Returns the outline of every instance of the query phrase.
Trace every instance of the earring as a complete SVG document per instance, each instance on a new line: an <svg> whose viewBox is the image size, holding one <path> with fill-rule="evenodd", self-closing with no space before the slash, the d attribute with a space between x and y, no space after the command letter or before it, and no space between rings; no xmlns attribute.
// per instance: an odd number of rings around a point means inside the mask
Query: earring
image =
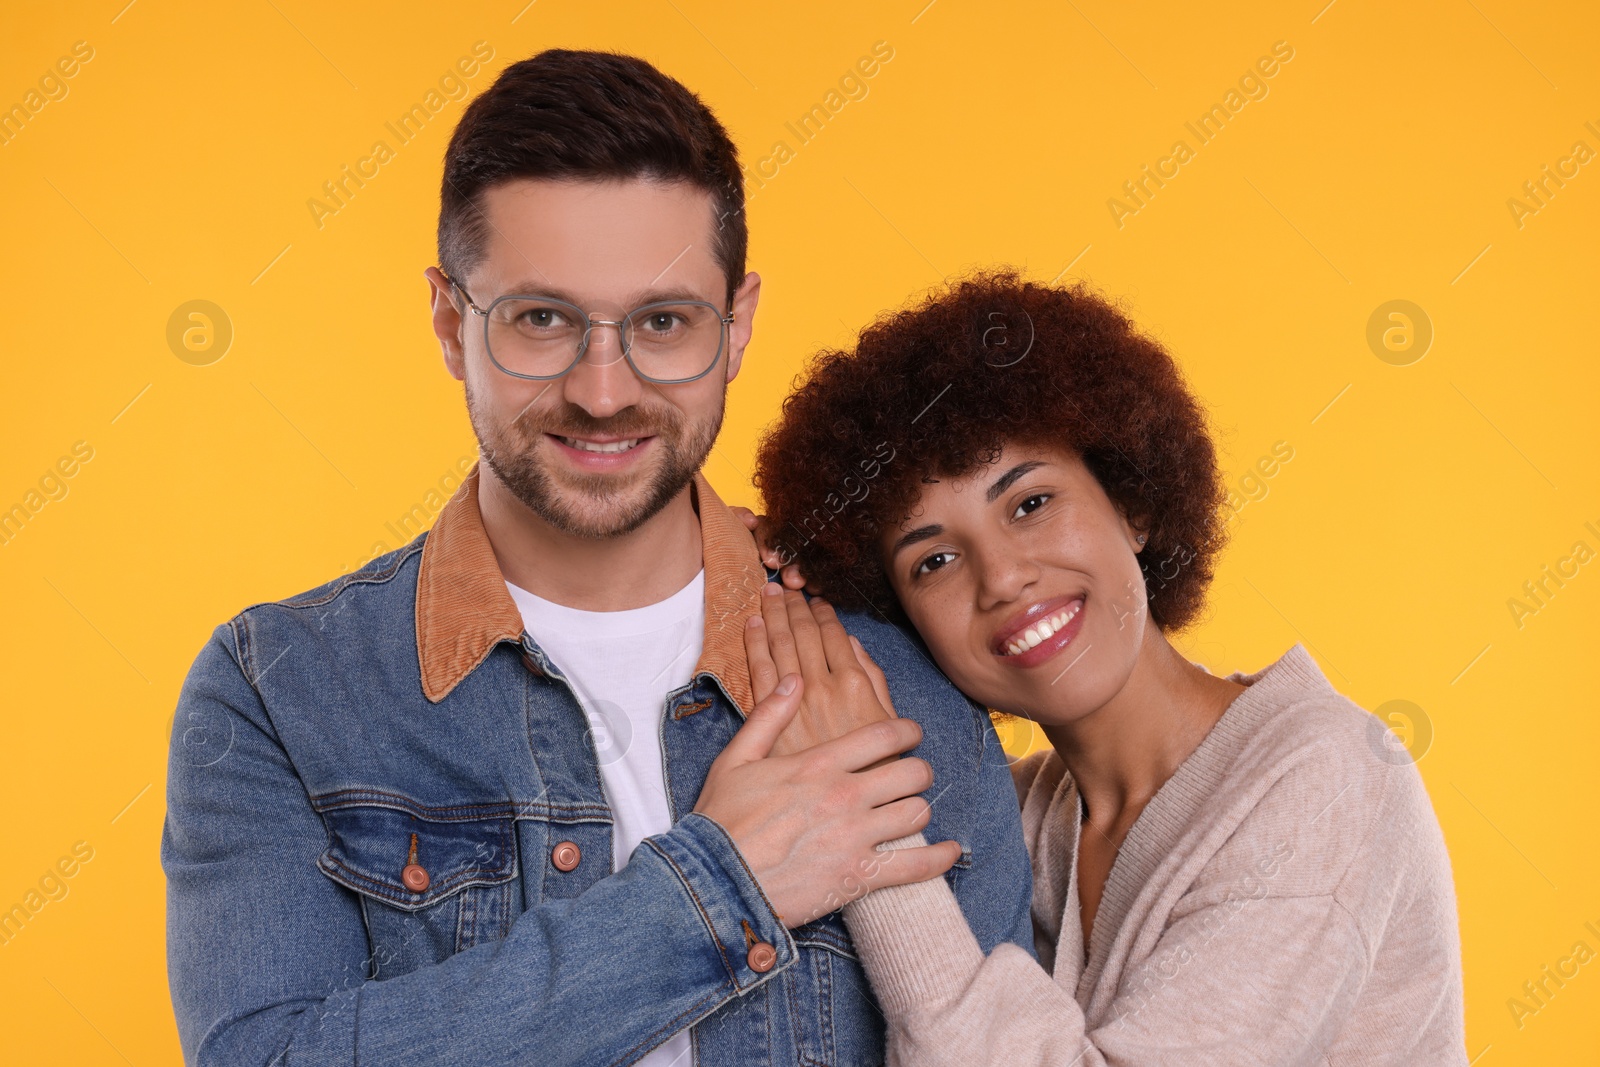
<svg viewBox="0 0 1600 1067"><path fill-rule="evenodd" d="M1143 534L1139 534L1136 539L1139 544L1142 545L1146 543L1147 537Z"/></svg>

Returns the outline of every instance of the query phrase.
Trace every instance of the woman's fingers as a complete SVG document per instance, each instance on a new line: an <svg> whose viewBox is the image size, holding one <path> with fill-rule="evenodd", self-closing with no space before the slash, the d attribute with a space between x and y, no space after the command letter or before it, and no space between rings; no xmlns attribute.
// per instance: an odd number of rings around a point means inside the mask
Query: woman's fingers
<svg viewBox="0 0 1600 1067"><path fill-rule="evenodd" d="M837 673L859 668L859 662L850 637L844 628L832 606L821 598L812 598L808 603L797 595L795 599L800 599L809 609L821 639L821 644L830 670Z"/></svg>
<svg viewBox="0 0 1600 1067"><path fill-rule="evenodd" d="M808 603L817 624L830 670L836 677L859 671L870 682L871 690L881 708L891 716L895 715L884 674L871 659L857 638L847 632L832 605L822 598L814 597Z"/></svg>
<svg viewBox="0 0 1600 1067"><path fill-rule="evenodd" d="M799 568L798 564L790 563L782 567L781 574L782 584L789 589L800 590L804 589L807 583ZM777 553L773 553L772 560L764 560L768 566L776 566L778 559Z"/></svg>
<svg viewBox="0 0 1600 1067"><path fill-rule="evenodd" d="M765 515L755 516L754 534L760 556L764 564L770 569L778 570L785 561L784 552L780 550L772 534L772 526Z"/></svg>
<svg viewBox="0 0 1600 1067"><path fill-rule="evenodd" d="M890 715L897 715L892 703L884 673L868 654L859 640L854 635L850 635L850 641L860 667L865 671L872 683L873 688L881 704Z"/></svg>
<svg viewBox="0 0 1600 1067"><path fill-rule="evenodd" d="M744 637L754 699L758 702L764 700L772 693L778 682L780 675L769 647L767 631L763 617L759 612L750 616L745 628Z"/></svg>
<svg viewBox="0 0 1600 1067"><path fill-rule="evenodd" d="M801 593L793 590L787 590L782 594L802 673L810 677L819 679L827 675L830 669L830 660L824 649L820 630L811 608Z"/></svg>
<svg viewBox="0 0 1600 1067"><path fill-rule="evenodd" d="M730 509L736 516L754 535L761 561L768 569L777 570L783 565L782 554L772 542L770 532L770 525L764 515L757 515L749 509L741 506L732 506ZM793 585L794 589L800 585Z"/></svg>
<svg viewBox="0 0 1600 1067"><path fill-rule="evenodd" d="M764 586L761 598L761 610L767 644L777 672L781 676L792 673L801 673L801 667L789 621L789 616L782 587L770 582Z"/></svg>

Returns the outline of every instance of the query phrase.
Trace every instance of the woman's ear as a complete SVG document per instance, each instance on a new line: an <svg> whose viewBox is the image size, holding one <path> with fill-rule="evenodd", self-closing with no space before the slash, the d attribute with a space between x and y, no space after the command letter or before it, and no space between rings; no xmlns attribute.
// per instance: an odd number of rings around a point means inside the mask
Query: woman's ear
<svg viewBox="0 0 1600 1067"><path fill-rule="evenodd" d="M1118 509L1128 544L1136 554L1142 552L1149 539L1149 532L1152 525L1148 516L1138 516L1131 520Z"/></svg>
<svg viewBox="0 0 1600 1067"><path fill-rule="evenodd" d="M1117 512L1117 519L1122 525L1122 536L1135 553L1144 552L1144 547L1150 540L1150 515L1134 515L1131 519L1119 503L1112 500L1112 506Z"/></svg>

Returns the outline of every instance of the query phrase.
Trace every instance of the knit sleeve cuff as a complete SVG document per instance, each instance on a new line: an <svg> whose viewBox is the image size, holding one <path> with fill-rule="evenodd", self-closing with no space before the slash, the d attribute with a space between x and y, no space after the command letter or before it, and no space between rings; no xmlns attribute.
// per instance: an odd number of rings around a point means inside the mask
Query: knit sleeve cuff
<svg viewBox="0 0 1600 1067"><path fill-rule="evenodd" d="M914 1010L924 1012L953 1002L970 984L986 958L946 880L942 876L919 882L879 889L845 906L842 914L882 1008L892 1021L903 1020ZM922 833L917 833L879 845L880 850L922 846L928 844Z"/></svg>

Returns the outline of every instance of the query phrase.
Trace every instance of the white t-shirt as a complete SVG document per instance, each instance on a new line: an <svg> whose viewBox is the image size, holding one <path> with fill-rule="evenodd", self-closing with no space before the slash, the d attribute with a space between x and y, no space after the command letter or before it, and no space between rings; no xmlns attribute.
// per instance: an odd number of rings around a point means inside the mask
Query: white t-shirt
<svg viewBox="0 0 1600 1067"><path fill-rule="evenodd" d="M641 840L671 828L671 815L665 789L660 730L666 695L690 682L702 650L704 623L704 570L700 571L684 588L662 601L641 608L610 612L584 611L551 602L506 582L530 635L571 683L590 723L602 783L613 814L613 871L621 868ZM681 1031L639 1061L640 1067L691 1067L690 1033Z"/></svg>

